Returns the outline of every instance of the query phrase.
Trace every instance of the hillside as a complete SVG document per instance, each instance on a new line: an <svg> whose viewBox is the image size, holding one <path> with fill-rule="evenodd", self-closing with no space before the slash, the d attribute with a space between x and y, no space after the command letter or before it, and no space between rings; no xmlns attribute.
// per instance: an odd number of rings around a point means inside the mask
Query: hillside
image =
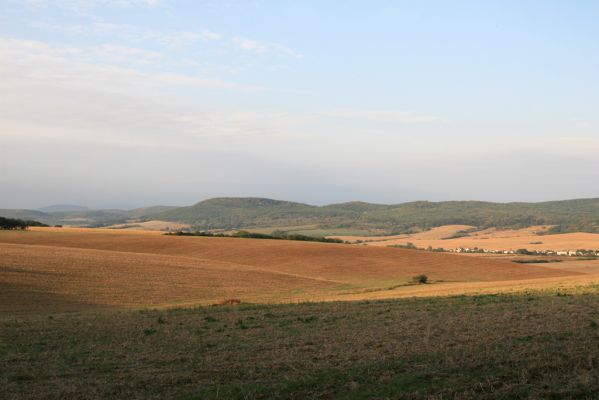
<svg viewBox="0 0 599 400"><path fill-rule="evenodd" d="M96 227L151 220L168 221L190 225L195 229L230 229L269 228L287 230L300 230L307 235L311 229L317 234L327 234L326 229L350 229L368 231L378 234L392 234L418 231L446 225L468 225L483 229L492 227L505 228L520 228L543 225L556 226L548 233L573 232L599 232L599 199L585 199L531 203L498 203L475 201L458 201L436 202L420 201L389 205L360 202L352 202L320 206L262 198L212 198L187 207L156 206L129 210L86 210L47 213L33 210L0 210L0 216L12 218L33 219L48 224L60 224ZM310 226L307 230L301 226Z"/></svg>
<svg viewBox="0 0 599 400"><path fill-rule="evenodd" d="M38 210L44 212L44 213L63 212L70 212L85 211L90 209L88 208L83 206L67 204L55 204L57 205L52 205L39 208Z"/></svg>
<svg viewBox="0 0 599 400"><path fill-rule="evenodd" d="M46 224L55 224L60 219L55 217L50 214L41 211L24 209L0 209L0 216L5 218L9 218L25 220L36 220L42 222Z"/></svg>
<svg viewBox="0 0 599 400"><path fill-rule="evenodd" d="M152 216L159 213L180 208L173 206L152 206L148 207L137 208L132 210L127 211L127 215L129 218L144 219L151 219Z"/></svg>
<svg viewBox="0 0 599 400"><path fill-rule="evenodd" d="M192 206L178 208L153 215L156 219L181 222L208 229L222 229L252 226L300 225L306 223L322 223L319 207L298 203L260 198L215 198L200 202Z"/></svg>
<svg viewBox="0 0 599 400"><path fill-rule="evenodd" d="M42 208L38 210L20 209L0 209L0 217L15 218L26 220L36 220L51 225L59 224L76 226L95 227L107 226L125 223L132 219L141 221L152 220L151 216L155 214L178 208L169 206L155 206L139 208L130 210L110 209L95 210L77 206L57 205Z"/></svg>
<svg viewBox="0 0 599 400"><path fill-rule="evenodd" d="M422 201L391 205L386 205L356 202L329 205L321 207L292 202L255 198L217 198L204 201L189 207L182 207L155 215L156 219L187 223L202 229L229 229L253 227L280 227L317 223L320 227L328 228L386 229L391 233L398 233L447 225L469 225L481 228L497 227L508 228L519 228L538 225L557 225L553 232L572 232L576 231L599 232L599 199L572 200L538 203L498 203L471 201L430 202Z"/></svg>

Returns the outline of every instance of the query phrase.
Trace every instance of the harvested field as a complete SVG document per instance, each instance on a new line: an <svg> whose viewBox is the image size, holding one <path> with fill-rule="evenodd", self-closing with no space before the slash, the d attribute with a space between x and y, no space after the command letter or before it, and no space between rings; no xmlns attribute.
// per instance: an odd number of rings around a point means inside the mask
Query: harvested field
<svg viewBox="0 0 599 400"><path fill-rule="evenodd" d="M551 227L545 226L531 227L517 230L489 229L470 233L466 236L452 239L444 239L442 235L453 232L454 234L463 229L458 229L456 225L443 227L435 228L429 231L408 235L373 237L356 237L346 236L337 238L353 242L361 240L370 246L381 246L404 245L409 242L420 248L428 247L449 249L460 248L477 248L492 250L515 250L519 249L538 250L551 250L555 251L585 249L599 250L599 234L587 233L574 233L543 235L536 234L545 231ZM444 238L452 237L448 235Z"/></svg>
<svg viewBox="0 0 599 400"><path fill-rule="evenodd" d="M146 230L169 231L180 230L190 228L190 225L186 224L179 223L166 221L154 220L149 221L139 222L132 222L120 224L113 225L105 227L104 229L117 229L140 230Z"/></svg>
<svg viewBox="0 0 599 400"><path fill-rule="evenodd" d="M0 313L74 311L95 308L135 308L217 303L232 298L247 302L261 303L346 300L499 291L508 291L515 288L559 286L593 282L596 278L595 270L581 271L534 265L518 265L509 261L399 249L310 242L225 238L165 236L150 232L46 228L38 228L31 231L16 232L0 231ZM432 284L411 285L411 277L426 274Z"/></svg>
<svg viewBox="0 0 599 400"><path fill-rule="evenodd" d="M64 227L29 227L27 232L42 232L47 234L51 233L70 234L70 235L79 233L82 234L105 234L122 235L126 234L139 235L162 235L165 233L155 230L134 230L118 229L96 228L74 227L66 226ZM1 230L0 234L2 234Z"/></svg>

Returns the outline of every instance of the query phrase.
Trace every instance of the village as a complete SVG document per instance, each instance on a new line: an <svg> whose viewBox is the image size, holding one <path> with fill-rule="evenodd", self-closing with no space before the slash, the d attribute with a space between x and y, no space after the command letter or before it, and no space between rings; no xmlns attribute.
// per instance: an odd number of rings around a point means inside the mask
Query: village
<svg viewBox="0 0 599 400"><path fill-rule="evenodd" d="M501 254L513 254L528 255L551 256L589 257L595 257L599 256L599 250L589 250L585 249L569 250L535 250L519 249L515 250L511 249L507 250L487 249L483 249L476 247L472 248L464 247L457 247L459 248L445 250L454 253L478 253ZM440 252L444 250L436 250Z"/></svg>

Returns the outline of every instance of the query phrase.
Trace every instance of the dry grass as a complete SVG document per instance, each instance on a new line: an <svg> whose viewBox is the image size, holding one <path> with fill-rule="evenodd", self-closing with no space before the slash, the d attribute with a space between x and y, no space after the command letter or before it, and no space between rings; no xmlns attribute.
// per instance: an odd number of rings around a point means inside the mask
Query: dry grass
<svg viewBox="0 0 599 400"><path fill-rule="evenodd" d="M0 232L0 313L69 311L108 307L135 308L217 303L230 298L257 303L339 300L411 296L422 296L507 290L511 287L544 287L548 285L572 285L591 282L597 277L577 271L534 265L519 265L506 261L408 250L337 244L247 239L166 236L145 232L69 229L62 228L17 232ZM427 274L432 284L415 286L408 284L414 275Z"/></svg>

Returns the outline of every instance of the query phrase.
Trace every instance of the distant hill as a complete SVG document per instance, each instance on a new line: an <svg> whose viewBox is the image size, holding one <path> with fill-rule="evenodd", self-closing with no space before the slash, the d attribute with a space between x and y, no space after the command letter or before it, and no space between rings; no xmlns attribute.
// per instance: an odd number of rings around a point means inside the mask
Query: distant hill
<svg viewBox="0 0 599 400"><path fill-rule="evenodd" d="M138 220L143 221L153 219L152 215L170 210L178 207L164 206L157 206L147 207L130 210L109 209L101 210L94 210L79 206L63 205L57 205L43 208L39 210L15 209L0 209L0 217L40 221L45 224L53 225L58 224L91 227L99 227L125 223L130 220Z"/></svg>
<svg viewBox="0 0 599 400"><path fill-rule="evenodd" d="M314 226L324 229L356 229L392 233L400 233L422 230L444 225L470 225L482 228L494 227L507 228L520 228L537 225L555 225L551 232L599 232L599 199L584 199L531 203L498 203L475 201L456 201L436 202L420 201L389 205L360 202L351 202L321 206L263 198L214 198L186 207L155 206L128 210L84 210L44 212L36 210L0 210L0 216L6 217L40 221L47 224L65 224L95 227L106 226L134 221L162 220L188 224L197 229L285 228L295 226Z"/></svg>
<svg viewBox="0 0 599 400"><path fill-rule="evenodd" d="M127 212L129 218L147 219L151 219L152 216L159 213L179 208L175 206L149 206L151 207L146 207L134 209Z"/></svg>
<svg viewBox="0 0 599 400"><path fill-rule="evenodd" d="M207 229L230 228L253 226L267 226L296 225L309 222L314 223L320 223L319 207L298 203L261 198L213 198L188 207L181 207L153 215L155 219L186 223Z"/></svg>
<svg viewBox="0 0 599 400"><path fill-rule="evenodd" d="M437 202L420 201L391 205L386 205L358 202L334 204L321 207L298 203L260 198L215 198L201 202L189 207L181 207L154 215L156 219L186 223L204 229L230 229L254 227L279 227L309 224L316 224L324 228L342 228L383 229L396 233L432 228L436 226L455 224L470 225L482 228L492 227L519 228L536 225L556 225L555 232L585 231L590 232L599 232L599 199L589 199L558 201L537 203L498 203L474 201L459 201Z"/></svg>
<svg viewBox="0 0 599 400"><path fill-rule="evenodd" d="M17 219L26 220L35 220L40 221L46 224L50 224L57 220L51 215L38 210L16 209L0 209L0 217Z"/></svg>
<svg viewBox="0 0 599 400"><path fill-rule="evenodd" d="M56 204L58 205L53 205L40 208L37 210L44 212L44 213L65 212L69 212L84 211L89 210L89 208L82 206L76 205L60 204Z"/></svg>

